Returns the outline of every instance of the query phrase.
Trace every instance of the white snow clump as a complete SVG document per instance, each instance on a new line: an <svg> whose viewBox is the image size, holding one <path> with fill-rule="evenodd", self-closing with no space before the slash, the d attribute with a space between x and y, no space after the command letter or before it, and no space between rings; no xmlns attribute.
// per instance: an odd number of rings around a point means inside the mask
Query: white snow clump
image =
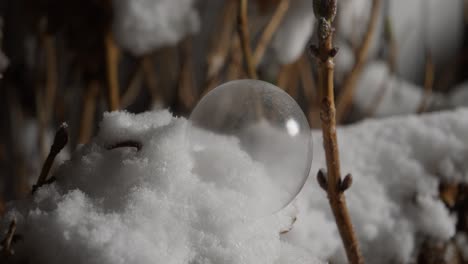
<svg viewBox="0 0 468 264"><path fill-rule="evenodd" d="M128 50L135 56L143 55L163 46L174 45L186 36L198 32L200 25L199 16L194 6L195 0L113 0L114 6L114 14L113 31L116 39L119 45Z"/></svg>

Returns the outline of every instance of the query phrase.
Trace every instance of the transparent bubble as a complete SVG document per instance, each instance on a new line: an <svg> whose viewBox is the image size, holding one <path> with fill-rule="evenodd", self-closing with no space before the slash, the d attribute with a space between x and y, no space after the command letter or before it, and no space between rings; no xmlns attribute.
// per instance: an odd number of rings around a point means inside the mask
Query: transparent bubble
<svg viewBox="0 0 468 264"><path fill-rule="evenodd" d="M281 89L266 82L255 80L236 80L224 84L216 88L203 97L194 109L190 117L191 125L188 133L195 162L195 171L203 181L211 182L227 190L235 190L254 198L249 206L255 209L255 215L267 215L275 212L289 204L296 196L304 185L309 173L312 158L311 135L308 122L303 112L294 99Z"/></svg>

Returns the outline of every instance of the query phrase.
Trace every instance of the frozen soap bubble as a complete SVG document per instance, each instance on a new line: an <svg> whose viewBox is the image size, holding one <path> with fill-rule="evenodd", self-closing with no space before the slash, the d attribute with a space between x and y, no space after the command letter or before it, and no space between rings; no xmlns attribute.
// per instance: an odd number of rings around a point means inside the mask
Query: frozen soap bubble
<svg viewBox="0 0 468 264"><path fill-rule="evenodd" d="M188 134L195 163L195 173L199 175L202 181L207 181L227 190L234 190L254 198L245 206L250 208L248 215L263 216L274 213L289 204L300 191L308 176L312 159L311 134L307 119L299 106L292 97L279 88L266 82L255 80L235 80L219 86L204 96L196 106L190 116L191 125Z"/></svg>

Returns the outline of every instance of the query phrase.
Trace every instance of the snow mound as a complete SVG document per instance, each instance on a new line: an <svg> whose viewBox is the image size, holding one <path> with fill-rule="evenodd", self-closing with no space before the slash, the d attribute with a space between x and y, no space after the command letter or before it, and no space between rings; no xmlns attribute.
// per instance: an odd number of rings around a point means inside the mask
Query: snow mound
<svg viewBox="0 0 468 264"><path fill-rule="evenodd" d="M69 161L64 163L55 174L57 181L38 190L34 197L11 205L6 220L15 217L18 222L18 233L23 235L24 239L15 245L14 261L19 262L24 259L40 263L192 263L266 263L323 263L311 256L311 252L280 241L280 232L289 228L295 213L294 206L272 216L254 219L244 212L252 203L252 198L234 188L218 187L212 182L205 181L193 171L195 164L189 150L185 134L187 121L175 118L166 110L135 115L124 112L106 113L100 125L100 132L92 142L80 148ZM231 140L218 138L219 143L226 149L226 164L237 164L229 168L231 174L259 171L260 167L250 160ZM268 184L265 179L259 185ZM218 151L212 155L221 155Z"/></svg>
<svg viewBox="0 0 468 264"><path fill-rule="evenodd" d="M355 182L346 194L351 215L367 263L409 263L417 252L420 242L425 239L432 239L438 241L447 241L455 234L455 219L438 198L438 187L440 182L448 180L468 181L468 166L465 162L468 156L468 109L419 116L396 117L380 120L369 120L356 125L339 129L338 136L343 174L352 173ZM331 258L336 263L345 263L344 255L333 219L327 203L326 194L318 187L314 177L310 177L297 201L299 212L298 219L294 229L286 235L286 240L293 244L307 246L320 258ZM326 168L322 147L316 147L314 151L314 158L311 173L315 173L321 168ZM322 146L320 132L313 132L314 146Z"/></svg>
<svg viewBox="0 0 468 264"><path fill-rule="evenodd" d="M193 0L114 0L114 18L113 31L118 44L132 53L137 56L148 53L160 47L170 45L174 45L187 35L193 34L199 31L200 23L198 13L195 9Z"/></svg>
<svg viewBox="0 0 468 264"><path fill-rule="evenodd" d="M41 188L31 199L12 203L1 230L5 230L9 219L15 217L18 222L18 231L24 238L13 247L17 251L13 260L34 259L35 263L228 263L322 263L315 257L339 263L346 263L340 239L325 194L318 186L314 176L310 178L294 203L273 215L261 218L252 218L248 212L255 209L255 195L250 192L242 192L239 183L220 187L211 181L206 181L203 173L223 173L222 168L236 179L243 173L256 172L260 176L251 182L250 190L264 191L268 177L261 177L262 168L243 153L235 140L212 137L225 151L212 151L213 159L221 162L212 170L195 169L201 158L195 159L191 154L185 134L187 123L184 119L175 118L166 110L135 115L124 112L106 113L100 127L100 132L91 143L82 147L58 169L56 183ZM468 181L468 165L464 162L468 157L468 109L425 115L372 120L338 130L343 175L349 172L354 176L353 186L347 193L348 205L367 263L408 263L413 259L422 241L427 238L439 241L446 241L454 236L456 221L438 198L439 182L449 180ZM325 166L320 132L312 131L315 145L312 173ZM279 235L280 231L288 230L294 217L298 220L289 234ZM221 159L216 159L215 155L226 155ZM463 238L457 238L460 244L465 243Z"/></svg>

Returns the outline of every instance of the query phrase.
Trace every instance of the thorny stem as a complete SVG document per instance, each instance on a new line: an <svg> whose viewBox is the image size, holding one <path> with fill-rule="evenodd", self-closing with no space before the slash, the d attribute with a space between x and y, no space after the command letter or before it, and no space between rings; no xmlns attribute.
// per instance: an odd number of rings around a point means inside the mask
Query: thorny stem
<svg viewBox="0 0 468 264"><path fill-rule="evenodd" d="M43 166L39 177L36 183L32 188L32 194L34 194L37 189L44 185L48 183L47 177L52 166L55 158L63 148L64 148L68 141L68 125L64 122L57 131L55 135L53 144L52 145L48 156Z"/></svg>
<svg viewBox="0 0 468 264"><path fill-rule="evenodd" d="M336 118L338 122L342 121L346 114L348 112L353 100L357 82L359 77L361 74L368 56L370 46L372 38L374 34L378 19L381 2L381 0L372 0L371 16L367 26L366 32L362 41L360 45L356 51L356 57L355 63L352 69L346 76L343 82L343 86L341 90L341 93L337 101Z"/></svg>
<svg viewBox="0 0 468 264"><path fill-rule="evenodd" d="M318 22L318 35L319 43L318 47L311 45L311 51L317 59L318 64L319 78L318 82L321 101L320 100L323 142L325 151L327 167L327 172L320 170L317 176L320 186L327 192L330 205L335 218L336 223L345 248L348 261L353 264L365 263L360 252L358 242L350 217L347 207L344 191L350 187L352 182L352 177L348 174L343 181L341 177L338 146L336 131L335 106L334 103L334 84L333 80L334 68L334 64L333 59L337 52L337 49L333 47L333 38L334 30L332 23L335 17L336 13L337 4L336 0L314 0L314 12Z"/></svg>
<svg viewBox="0 0 468 264"><path fill-rule="evenodd" d="M252 55L252 51L250 45L250 39L248 23L248 0L239 0L238 21L238 30L242 48L245 63L247 70L248 77L252 79L258 79L257 75L254 60Z"/></svg>
<svg viewBox="0 0 468 264"><path fill-rule="evenodd" d="M6 256L10 256L14 254L14 252L11 247L12 243L16 230L16 221L17 220L13 219L10 224L8 231L4 239L3 239L1 243L2 249L3 254Z"/></svg>

